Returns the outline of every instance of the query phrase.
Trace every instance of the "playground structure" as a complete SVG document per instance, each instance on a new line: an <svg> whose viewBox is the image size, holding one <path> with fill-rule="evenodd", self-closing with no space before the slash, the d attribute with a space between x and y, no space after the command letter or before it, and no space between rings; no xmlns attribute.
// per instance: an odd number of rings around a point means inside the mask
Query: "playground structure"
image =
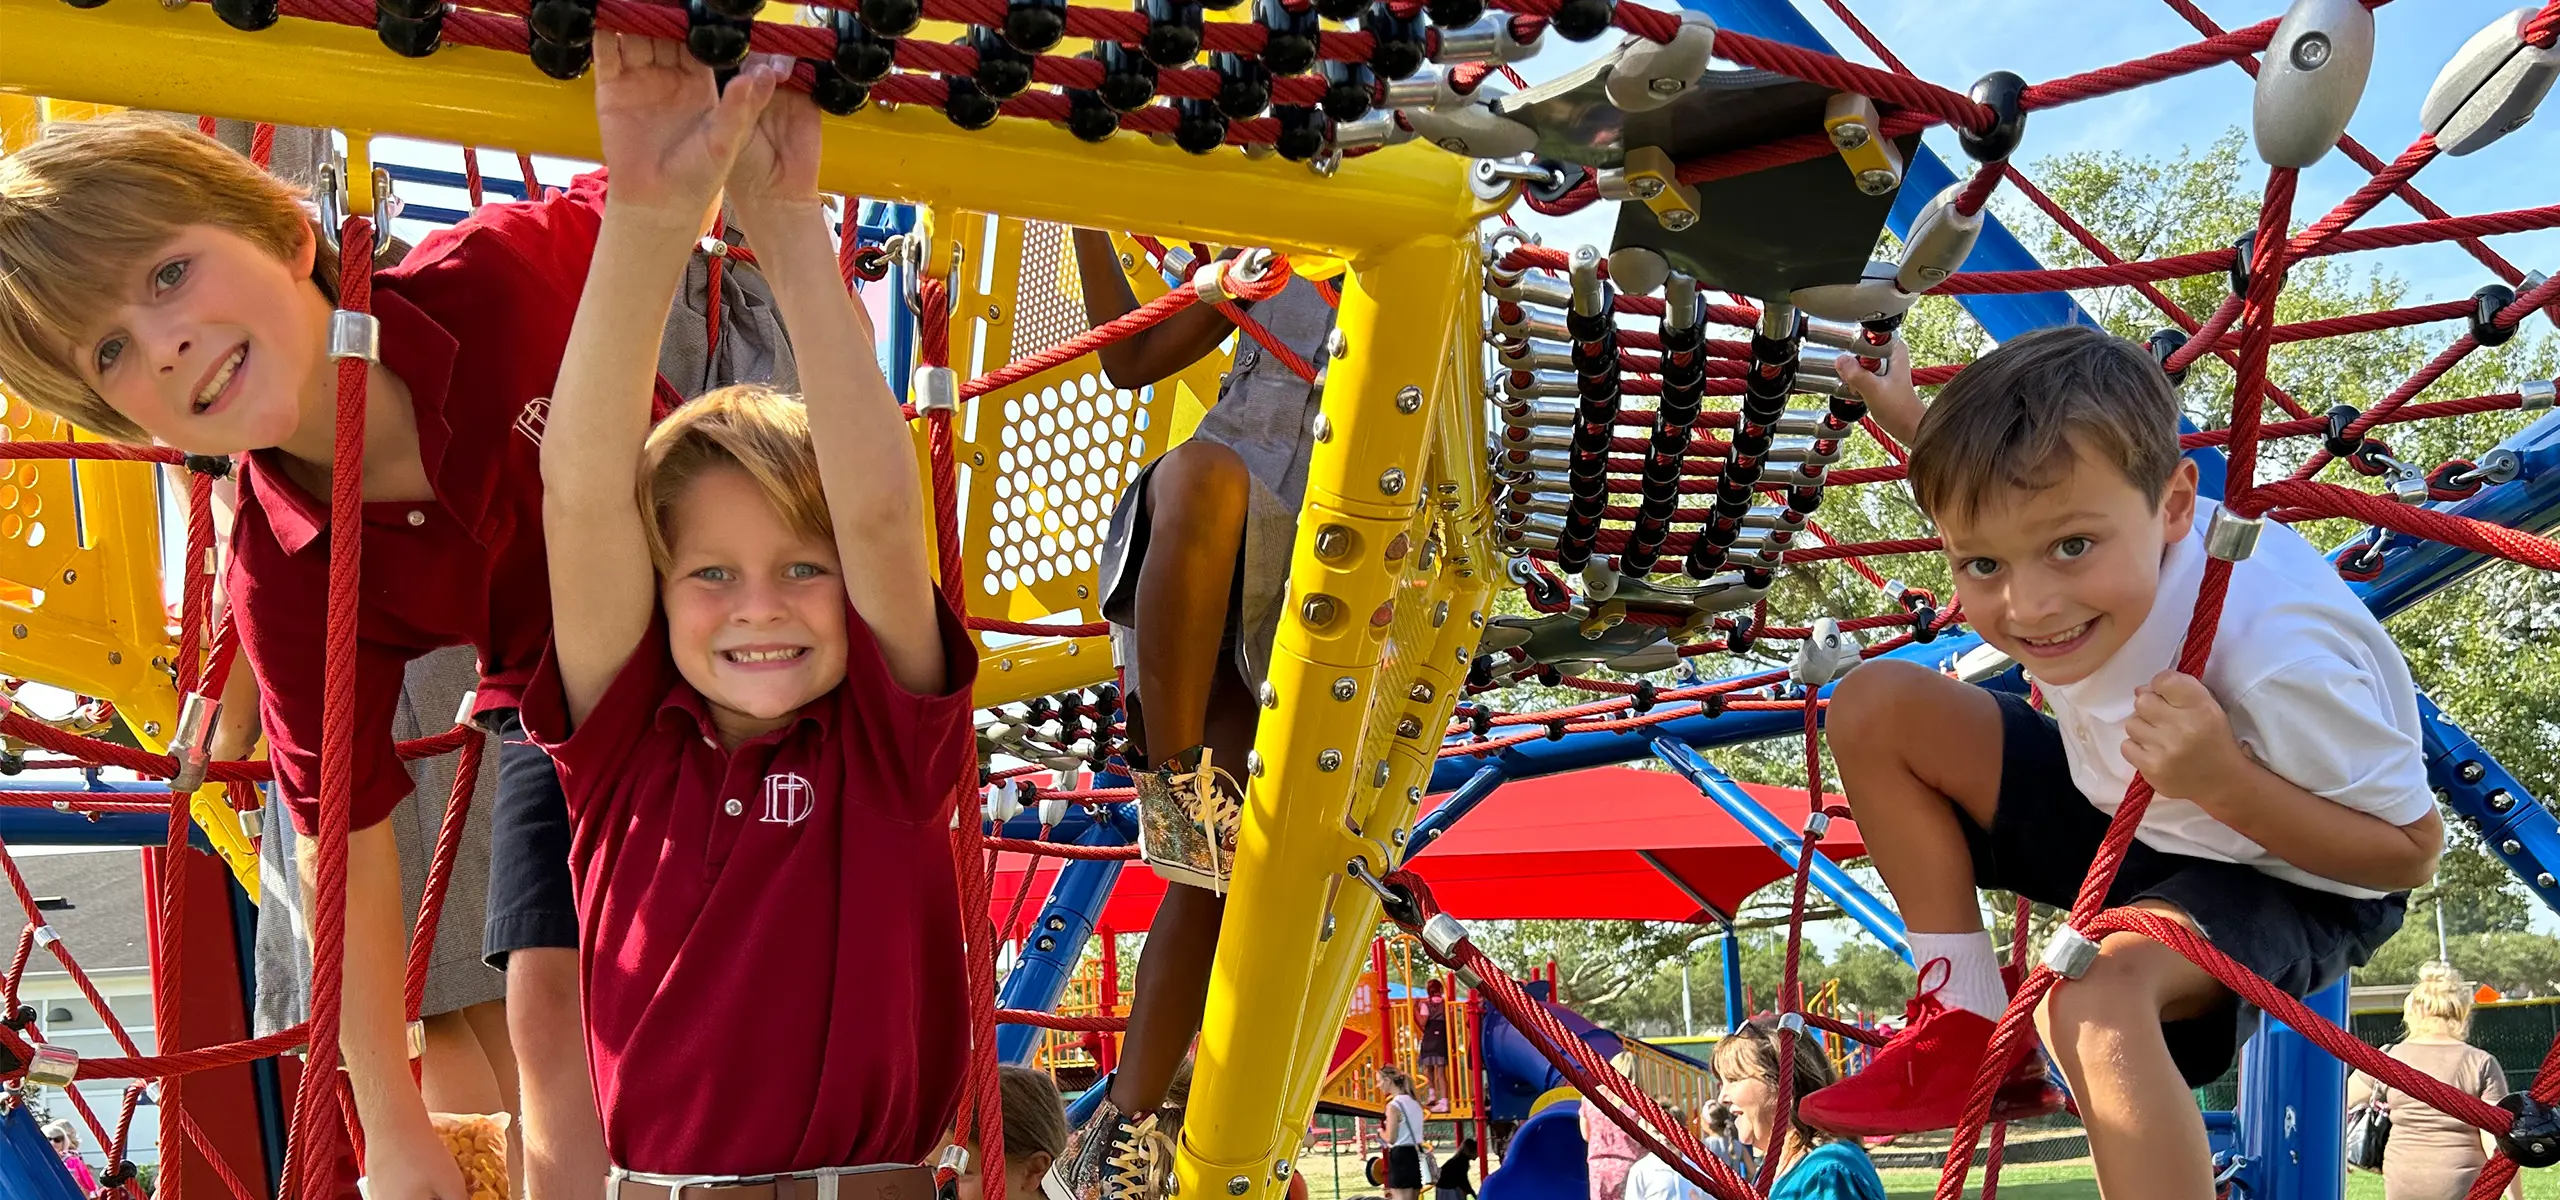
<svg viewBox="0 0 2560 1200"><path fill-rule="evenodd" d="M1424 794L1655 753L1729 809L1732 787L1697 749L1800 732L1814 737L1821 688L1859 656L1956 664L1976 645L1958 631L1958 613L1888 588L1885 613L1794 630L1740 613L1779 564L1924 552L1929 546L1791 545L1822 540L1809 509L1759 515L1752 538L1668 532L1669 518L1604 507L1611 495L1697 520L1676 498L1790 480L1796 490L1857 425L1839 404L1788 422L1797 382L1820 394L1815 374L1786 374L1802 329L1778 329L1780 302L1718 306L1651 295L1632 273L1614 293L1570 255L1508 239L1479 246L1476 224L1530 187L1533 205L1565 209L1645 179L1636 164L1488 161L1472 168L1425 145L1344 156L1329 177L1271 158L1195 158L1127 136L1086 146L1020 119L955 133L934 109L967 91L923 73L975 65L913 42L872 97L898 104L830 123L830 186L924 205L895 285L913 291L915 360L929 372L957 366L917 395L920 454L932 468L945 586L964 600L988 664L978 699L1009 724L1066 736L1061 757L1107 759L1110 707L1084 691L1109 673L1077 554L1115 478L1183 429L1183 389L1106 394L1054 298L1059 222L1343 259L1338 350L1179 1164L1182 1191L1254 1197L1284 1185L1299 1126L1314 1105L1382 912L1427 944L1613 1118L1697 1162L1688 1131L1670 1126L1464 937L1397 869L1431 840L1414 828ZM347 244L361 247L378 210L365 133L380 132L591 158L592 126L579 91L540 78L509 51L526 45L520 16L498 7L438 11L447 48L425 62L386 54L365 31L372 10L334 0L292 0L274 28L227 30L206 5L166 13L128 1L80 12L49 0L1 0L0 90L353 130ZM2245 259L2249 285L2167 357L2173 370L2206 352L2240 365L2232 430L2192 438L2192 453L2234 455L2208 479L2240 518L2346 514L2396 532L2348 546L2346 563L2377 612L2393 613L2478 568L2490 555L2560 570L2560 548L2534 535L2560 524L2560 426L2547 417L2501 447L2514 469L2500 482L2457 469L2425 473L2405 505L2309 480L2258 484L2259 438L2329 433L2313 415L2265 426L2273 303L2287 257L2559 225L2560 211L2524 211L2342 232L2440 151L2426 136L2310 231L2287 238L2295 165L2277 166L2254 251L2040 273L1984 218L1968 269L1937 285L1967 304L1994 337L2083 316L2056 290L2224 271ZM203 651L221 636L208 626L209 580L188 572L173 635L152 607L159 599L152 466L174 457L73 442L60 431L12 422L13 476L35 503L0 519L80 511L81 537L7 547L23 615L45 629L10 672L110 700L135 730L180 728L181 697L206 690ZM246 1154L212 1125L197 1068L240 1067L290 1042L184 1053L187 1001L226 1002L174 963L212 941L183 934L189 808L101 785L77 793L31 791L37 810L0 824L7 838L167 840L171 897L159 933L171 965L158 1023L163 1056L67 1063L9 1039L36 1076L158 1078L199 1185L244 1195L322 1187L320 1172L287 1177L280 1145ZM2252 1046L2238 1118L2216 1129L2237 1136L2231 1166L2253 1196L2335 1195L2317 1166L2336 1160L2336 1129L2279 1119L2336 1108L2337 1069L2311 1047L2377 1064L2333 1035L2340 997L2316 998L2327 1010L2261 999L2288 1024ZM1719 57L1872 98L1881 110L1872 142L1902 147L1888 223L1904 235L1955 177L1927 153L1895 140L1945 120L1981 134L2000 122L1984 102L1806 49L1809 32L1783 5L1707 3ZM971 946L980 1016L1019 1027L1073 1025L1022 1000L1073 962L1126 841L1114 818L1069 827L1068 807L1119 803L1111 788L1059 788L1033 798L1037 815L993 801L994 848L1082 858L1033 917L1050 945L1026 948L994 1012L994 942ZM2428 707L2430 765L2450 807L2480 823L2493 848L2551 903L2552 818L2450 722ZM1672 661L1759 640L1804 644L1794 670L1740 675L1700 686L1630 684L1558 671L1539 637L1629 630L1602 662L1658 661L1664 635L1635 639L1647 627L1680 630ZM2552 304L2560 286L2475 250L2509 286L2437 365L2336 433L2353 441L2382 422L2549 405L2548 381L2510 393L2409 404L2451 362ZM1628 589L1615 597L1557 577L1629 550L1699 561L1741 576L1667 623L1666 606ZM2128 66L2026 89L2027 109L2105 94L2165 75L2247 60L2278 33L2273 20ZM1712 150L1656 174L1644 211L1663 214L1689 198L1683 188L1793 163L1838 169L1830 139ZM2398 1087L2503 1135L2507 1151L2483 1182L2560 1157L2544 1072L2521 1114L2461 1103L2382 1071ZM1460 696L1524 675L1553 676L1602 698L1552 714L1497 714L1479 704L1450 724ZM56 755L106 762L164 779L196 765L111 746L10 713L0 731ZM1612 22L1652 43L1676 42L1684 28L1658 10L1521 0L1495 7L1600 33ZM1755 404L1775 400L1779 432L1836 444L1795 447L1783 469L1744 477L1744 425ZM1507 382L1499 443L1481 396L1486 359L1467 311L1489 282ZM1541 406L1556 356L1598 354L1621 383L1603 397L1575 387L1570 415ZM1753 826L1798 874L1857 913L1856 897L1806 844L1820 831ZM334 1032L335 941L321 937L308 1077L327 1078ZM2099 914L2103 878L2073 914L2066 950L2112 931L2139 927L2213 965L2209 952L2120 914ZM1707 412L1698 428L1732 432L1678 445L1651 436L1688 423L1662 420L1663 405L1745 394L1744 413ZM326 1086L306 1086L295 1113L297 1160L335 1133ZM1124 458L1096 466L1076 435L1125 416L1142 429ZM1496 570L1523 586L1548 625L1491 622ZM1995 188L2032 185L1994 156L1953 201L1971 217ZM607 27L682 33L669 9L605 0ZM1728 343L1678 344L1709 321L1759 330L1783 351ZM831 57L832 34L767 24L763 44ZM1077 35L1132 40L1144 25L1071 9ZM1131 255L1132 276L1179 301L1214 300L1196 282L1167 282ZM201 562L205 479L189 478L187 557ZM1694 325L1620 334L1608 318L1697 312ZM323 863L343 836L343 796L324 783ZM1319 46L1329 60L1365 58L1376 37L1329 32ZM1845 347L1875 349L1890 326L1817 325ZM2520 44L2547 49L2560 18L2546 3L2521 26ZM237 854L229 809L193 811L215 847ZM1088 493L1018 490L1057 463ZM1237 122L1229 133L1249 145L1280 137L1278 117ZM1750 1195L1747 1184L1711 1169L1697 1181L1724 1200ZM1127 128L1174 133L1175 110L1134 113ZM1828 483L1887 482L1892 466L1830 471ZM1049 92L1014 102L1022 116L1065 117ZM2071 955L2035 973L2007 1029ZM1960 1138L1948 1185L1960 1188L1978 1127ZM1837 639L1861 630L1908 630L1867 648ZM1500 444L1522 470L1490 473L1484 448ZM208 778L258 778L257 764L213 764ZM1249 28L1215 33L1214 47L1251 50ZM989 18L959 3L927 5L936 18ZM1008 784L1057 768L1053 762L997 771ZM338 904L339 880L324 865L321 913ZM1659 395L1658 408L1619 411L1616 396ZM1313 97L1303 80L1281 81L1291 108ZM1053 357L1018 372L998 364L1045 350Z"/></svg>

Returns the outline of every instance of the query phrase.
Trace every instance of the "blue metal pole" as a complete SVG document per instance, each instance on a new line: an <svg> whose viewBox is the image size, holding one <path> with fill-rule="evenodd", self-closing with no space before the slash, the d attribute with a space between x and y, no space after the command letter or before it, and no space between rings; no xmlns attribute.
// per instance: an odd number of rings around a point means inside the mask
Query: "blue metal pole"
<svg viewBox="0 0 2560 1200"><path fill-rule="evenodd" d="M1399 863L1409 863L1447 832L1454 824L1487 798L1507 780L1507 773L1500 762L1485 762L1439 806L1417 823Z"/></svg>
<svg viewBox="0 0 2560 1200"><path fill-rule="evenodd" d="M2244 1047L2240 1074L2241 1090L2236 1112L2240 1151L2248 1160L2238 1176L2252 1200L2334 1200L2343 1192L2343 1120L2346 1071L2344 1065L2296 1030L2268 1016L2261 1029ZM2313 1013L2343 1028L2347 1018L2347 983L2343 980L2304 1000Z"/></svg>
<svg viewBox="0 0 2560 1200"><path fill-rule="evenodd" d="M2499 763L2422 693L2419 698L2428 775L2442 804L2471 821L2489 850L2508 866L2544 905L2560 912L2560 823Z"/></svg>
<svg viewBox="0 0 2560 1200"><path fill-rule="evenodd" d="M1664 737L1653 742L1654 752L1780 858L1792 871L1807 854L1802 838L1756 801L1736 781L1687 745ZM1903 924L1890 907L1865 889L1827 856L1810 854L1811 882L1861 925L1895 951L1906 962L1912 961Z"/></svg>
<svg viewBox="0 0 2560 1200"><path fill-rule="evenodd" d="M1744 998L1744 981L1742 965L1742 943L1738 932L1729 920L1724 925L1723 957L1726 1027L1728 1032L1739 1029L1748 1018Z"/></svg>
<svg viewBox="0 0 2560 1200"><path fill-rule="evenodd" d="M2546 415L2495 448L2517 454L2522 472L2510 482L2488 487L2467 500L2428 504L2428 508L2542 535L2560 530L2560 412ZM2353 587L2378 616L2397 613L2495 560L2465 549L2394 534L2381 577Z"/></svg>
<svg viewBox="0 0 2560 1200"><path fill-rule="evenodd" d="M164 847L169 823L164 815L125 813L90 815L34 808L0 808L0 840L19 845ZM144 797L165 802L171 794L163 782L38 779L11 781L10 790L26 792L57 792L114 800ZM191 827L190 839L199 849L212 850L200 831Z"/></svg>
<svg viewBox="0 0 2560 1200"><path fill-rule="evenodd" d="M1004 984L998 1006L1010 1009L1053 1010L1071 977L1125 863L1117 860L1068 862L1059 872L1049 897L1034 918L1033 933ZM1135 805L1115 806L1104 819L1090 821L1075 842L1085 845L1126 845L1136 842ZM1006 1024L998 1027L998 1056L1004 1064L1027 1065L1036 1053L1043 1030L1033 1026ZM1097 774L1094 787L1126 787L1132 782L1125 776Z"/></svg>

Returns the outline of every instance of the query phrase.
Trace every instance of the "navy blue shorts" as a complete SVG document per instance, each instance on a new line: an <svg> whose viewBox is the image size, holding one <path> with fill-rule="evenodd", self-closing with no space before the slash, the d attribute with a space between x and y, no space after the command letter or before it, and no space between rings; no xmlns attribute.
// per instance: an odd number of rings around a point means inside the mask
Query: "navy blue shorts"
<svg viewBox="0 0 2560 1200"><path fill-rule="evenodd" d="M484 957L490 966L504 970L510 952L523 949L578 947L578 923L569 863L571 837L565 798L553 761L545 751L529 742L518 712L498 709L484 722L497 738L497 788L491 816L492 851L483 944Z"/></svg>
<svg viewBox="0 0 2560 1200"><path fill-rule="evenodd" d="M2217 949L2293 997L2305 996L2337 982L2398 930L2405 914L2406 892L2366 900L2307 888L2242 865L2158 851L2136 840L2106 897L2110 908L2148 899L2168 902L2186 914ZM2062 738L2053 719L2035 710L2024 696L1996 691L2004 726L2002 776L1993 829L1983 830L1959 810L1979 887L2012 891L2056 908L2070 908L2106 834L2111 819L2076 788L2071 778ZM2163 1023L2168 1045L2190 1087L2221 1078L2258 1022L2259 1012L2233 995L2205 1016Z"/></svg>

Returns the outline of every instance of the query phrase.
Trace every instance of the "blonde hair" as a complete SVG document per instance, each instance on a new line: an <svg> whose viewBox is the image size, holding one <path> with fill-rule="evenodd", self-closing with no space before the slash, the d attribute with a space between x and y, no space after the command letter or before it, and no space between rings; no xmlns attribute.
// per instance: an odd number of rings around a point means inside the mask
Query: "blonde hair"
<svg viewBox="0 0 2560 1200"><path fill-rule="evenodd" d="M1775 1017L1763 1016L1746 1022L1718 1042L1712 1059L1716 1075L1723 1080L1757 1079L1775 1086L1780 1076L1779 1042L1782 1036ZM1839 1081L1833 1065L1818 1041L1809 1031L1799 1031L1793 1039L1793 1100L1796 1108L1781 1115L1787 1127L1787 1152L1801 1152L1829 1138L1803 1121L1799 1115L1802 1101L1813 1092Z"/></svg>
<svg viewBox="0 0 2560 1200"><path fill-rule="evenodd" d="M0 377L18 397L105 438L134 444L150 441L143 430L113 410L85 381L73 361L72 341L107 318L124 292L118 281L189 225L210 225L231 232L290 262L309 238L317 248L311 279L334 302L339 256L301 203L304 193L221 144L167 118L129 112L91 121L54 123L35 144L0 158Z"/></svg>
<svg viewBox="0 0 2560 1200"><path fill-rule="evenodd" d="M1020 1163L1033 1153L1048 1153L1053 1161L1065 1155L1069 1134L1063 1099L1053 1079L1048 1074L1029 1068L1011 1065L1000 1067L999 1076L1004 1127L1002 1140L1008 1162Z"/></svg>
<svg viewBox="0 0 2560 1200"><path fill-rule="evenodd" d="M669 534L674 502L690 482L713 469L732 468L744 471L796 534L830 544L834 535L822 488L805 408L799 400L761 384L741 384L710 391L677 409L653 429L644 444L642 468L637 479L637 499L653 565L663 574L673 563Z"/></svg>
<svg viewBox="0 0 2560 1200"><path fill-rule="evenodd" d="M2467 1040L2474 1008L2474 995L2450 962L2434 961L2421 965L2417 981L2403 1000L2403 1015L2406 1032L2409 1037L2438 1037Z"/></svg>

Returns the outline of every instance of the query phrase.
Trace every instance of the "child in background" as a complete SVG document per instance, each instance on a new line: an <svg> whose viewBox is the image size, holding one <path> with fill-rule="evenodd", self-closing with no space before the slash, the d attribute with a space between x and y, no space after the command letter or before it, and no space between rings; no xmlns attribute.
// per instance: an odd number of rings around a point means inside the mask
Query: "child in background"
<svg viewBox="0 0 2560 1200"><path fill-rule="evenodd" d="M2188 926L2251 972L2298 997L2339 981L2401 925L2406 890L2432 878L2443 834L2425 772L2412 678L2393 640L2320 554L2289 529L2271 524L2233 566L2217 636L2201 679L2175 670L2206 571L2208 533L2231 520L2197 495L2197 469L2180 455L2176 390L2143 348L2089 327L2045 328L2012 340L1965 368L1924 411L1899 360L1883 380L1840 358L1885 430L1910 442L1910 485L1940 532L1965 614L1986 642L2026 666L2054 715L1912 664L1872 661L1843 680L1828 711L1830 743L1861 832L1908 925L1923 984L1908 1027L1851 1080L1806 1099L1805 1119L1833 1133L1872 1136L1944 1128L1957 1122L2008 994L1982 925L1977 885L2069 907L2137 770L2157 791L2106 900ZM2222 1074L2259 1016L2204 970L2159 941L2121 932L2105 937L2084 974L2048 995L2037 1020L2079 1103L2099 1181L2108 1195L2207 1200L2215 1191L2205 1131L2190 1090ZM1993 1118L2014 1119L2058 1106L2032 1053L2001 1086Z"/></svg>
<svg viewBox="0 0 2560 1200"><path fill-rule="evenodd" d="M557 760L570 814L579 922L589 931L579 959L589 1052L613 1183L621 1200L660 1200L680 1188L765 1185L860 1197L928 1196L932 1172L919 1164L951 1127L967 1053L958 893L948 842L956 787L975 763L968 694L975 649L932 585L911 435L877 366L869 331L842 282L817 188L818 112L806 94L774 91L790 61L757 57L721 88L681 44L615 34L596 40L598 128L614 181L541 446L554 636L527 694L526 728ZM790 331L807 402L751 386L716 390L650 427L651 365L701 217L724 181ZM704 1013L731 1013L720 1038L702 1037Z"/></svg>
<svg viewBox="0 0 2560 1200"><path fill-rule="evenodd" d="M1626 1200L1706 1200L1706 1193L1683 1176L1659 1155L1647 1152L1629 1167L1624 1193ZM1661 1106L1676 1124L1686 1124L1687 1113L1679 1105L1666 1103Z"/></svg>
<svg viewBox="0 0 2560 1200"><path fill-rule="evenodd" d="M1467 1200L1476 1194L1470 1175L1480 1149L1474 1137L1465 1135L1451 1157L1440 1164L1434 1180L1434 1200Z"/></svg>
<svg viewBox="0 0 2560 1200"><path fill-rule="evenodd" d="M1747 1142L1736 1136L1734 1130L1734 1112L1731 1106L1720 1101L1709 1105L1706 1122L1708 1136L1704 1143L1706 1148L1733 1168L1744 1179L1756 1178L1757 1160L1754 1148Z"/></svg>
<svg viewBox="0 0 2560 1200"><path fill-rule="evenodd" d="M999 1068L1003 1124L1006 1195L1010 1200L1070 1200L1053 1166L1063 1160L1068 1136L1064 1102L1053 1079L1045 1072L1008 1064ZM983 1160L974 1141L966 1144L970 1166L958 1179L958 1200L983 1200Z"/></svg>
<svg viewBox="0 0 2560 1200"><path fill-rule="evenodd" d="M1089 1200L1156 1200L1146 1180L1164 1178L1155 1112L1199 1029L1223 910L1224 871L1232 860L1241 792L1226 774L1242 769L1260 717L1255 694L1264 677L1283 602L1320 393L1209 305L1195 305L1099 353L1113 386L1134 389L1163 381L1237 336L1236 356L1216 402L1190 439L1168 450L1130 483L1113 514L1100 568L1100 609L1113 625L1114 654L1127 682L1127 726L1152 865L1169 880L1134 981L1130 1023L1107 1097L1079 1130L1068 1181ZM1313 283L1294 277L1280 294L1247 306L1255 321L1307 359L1316 360L1334 321L1333 309ZM1079 229L1073 235L1087 317L1097 326L1139 307L1107 234ZM1157 852L1164 840L1199 851L1173 863ZM1205 836L1180 838L1185 813L1200 820Z"/></svg>

